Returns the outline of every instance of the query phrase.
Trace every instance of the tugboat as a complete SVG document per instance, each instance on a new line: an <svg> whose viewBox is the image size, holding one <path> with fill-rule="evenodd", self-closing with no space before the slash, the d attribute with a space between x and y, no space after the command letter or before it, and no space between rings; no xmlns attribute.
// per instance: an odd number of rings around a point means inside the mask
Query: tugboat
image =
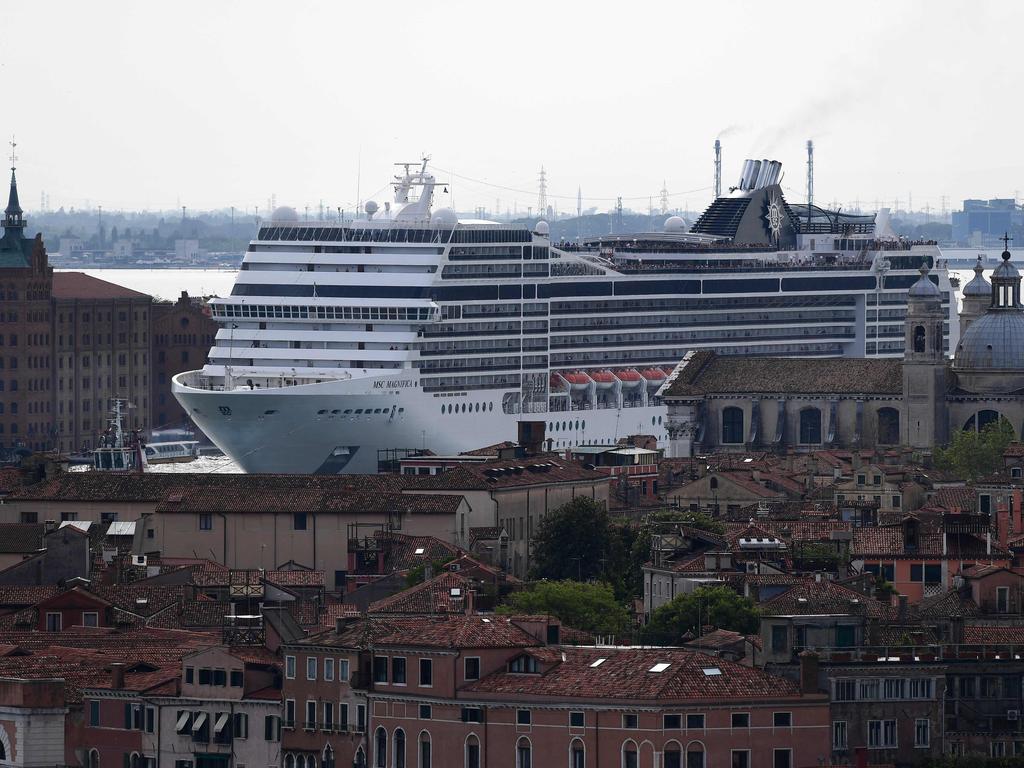
<svg viewBox="0 0 1024 768"><path fill-rule="evenodd" d="M145 446L138 431L134 430L126 434L122 425L123 409L129 405L120 399L115 399L107 427L100 439L100 445L92 451L92 469L98 471L144 472L148 464L145 451Z"/></svg>

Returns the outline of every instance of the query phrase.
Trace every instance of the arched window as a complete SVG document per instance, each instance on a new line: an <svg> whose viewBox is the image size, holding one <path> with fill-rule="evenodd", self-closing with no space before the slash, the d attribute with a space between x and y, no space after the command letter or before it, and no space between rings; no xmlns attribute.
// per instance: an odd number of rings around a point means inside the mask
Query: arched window
<svg viewBox="0 0 1024 768"><path fill-rule="evenodd" d="M305 755L301 755L296 756L295 763L297 768L306 768L306 759Z"/></svg>
<svg viewBox="0 0 1024 768"><path fill-rule="evenodd" d="M92 749L88 754L88 768L99 768L100 764L100 759L98 751L96 749ZM3 744L0 742L0 760L7 760L6 750Z"/></svg>
<svg viewBox="0 0 1024 768"><path fill-rule="evenodd" d="M900 415L897 409L889 407L879 408L877 415L877 442L882 445L894 445L899 443L900 437Z"/></svg>
<svg viewBox="0 0 1024 768"><path fill-rule="evenodd" d="M359 746L357 749L354 760L354 768L366 768L366 760L365 753L362 746ZM287 763L286 764L286 768L288 768Z"/></svg>
<svg viewBox="0 0 1024 768"><path fill-rule="evenodd" d="M663 768L682 768L682 752L681 745L677 742L672 741L666 744L664 752Z"/></svg>
<svg viewBox="0 0 1024 768"><path fill-rule="evenodd" d="M723 408L722 415L722 438L721 442L724 444L742 444L744 441L744 414L742 409L734 406Z"/></svg>
<svg viewBox="0 0 1024 768"><path fill-rule="evenodd" d="M403 729L399 728L394 731L394 751L393 762L394 768L406 768L406 737Z"/></svg>
<svg viewBox="0 0 1024 768"><path fill-rule="evenodd" d="M334 752L331 746L329 744L325 746L322 755L322 768L335 768L335 763Z"/></svg>
<svg viewBox="0 0 1024 768"><path fill-rule="evenodd" d="M914 327L913 332L913 351L919 353L924 353L926 350L926 334L924 326L920 325Z"/></svg>
<svg viewBox="0 0 1024 768"><path fill-rule="evenodd" d="M516 748L516 768L532 768L532 746L530 740L525 737L521 737L517 743Z"/></svg>
<svg viewBox="0 0 1024 768"><path fill-rule="evenodd" d="M570 743L570 755L569 768L586 768L585 749L585 745L581 739L577 738Z"/></svg>
<svg viewBox="0 0 1024 768"><path fill-rule="evenodd" d="M387 768L386 761L387 734L384 728L380 727L375 731L375 737L374 741L375 747L374 764L375 768Z"/></svg>
<svg viewBox="0 0 1024 768"><path fill-rule="evenodd" d="M692 742L687 746L686 753L686 768L705 768L705 754L704 745L700 742Z"/></svg>
<svg viewBox="0 0 1024 768"><path fill-rule="evenodd" d="M711 490L716 490L718 487L718 477L711 477L709 481L709 486Z"/></svg>
<svg viewBox="0 0 1024 768"><path fill-rule="evenodd" d="M309 755L306 759L307 768L316 768L316 757L313 755Z"/></svg>
<svg viewBox="0 0 1024 768"><path fill-rule="evenodd" d="M465 768L480 768L480 744L479 740L475 734L470 734L467 738L465 744Z"/></svg>
<svg viewBox="0 0 1024 768"><path fill-rule="evenodd" d="M821 410L812 407L801 410L799 416L799 443L805 445L813 445L821 443Z"/></svg>
<svg viewBox="0 0 1024 768"><path fill-rule="evenodd" d="M422 731L419 736L419 764L418 768L431 768L432 764L431 762L432 756L430 735L427 731Z"/></svg>
<svg viewBox="0 0 1024 768"><path fill-rule="evenodd" d="M285 768L295 768L295 757L291 754L287 754L285 757L284 764Z"/></svg>
<svg viewBox="0 0 1024 768"><path fill-rule="evenodd" d="M966 431L981 431L991 424L997 423L1001 419L1001 415L997 411L985 409L980 411L976 414L971 416L964 425L963 429Z"/></svg>
<svg viewBox="0 0 1024 768"><path fill-rule="evenodd" d="M622 746L622 751L621 768L638 768L639 764L638 759L638 753L636 743L628 739Z"/></svg>

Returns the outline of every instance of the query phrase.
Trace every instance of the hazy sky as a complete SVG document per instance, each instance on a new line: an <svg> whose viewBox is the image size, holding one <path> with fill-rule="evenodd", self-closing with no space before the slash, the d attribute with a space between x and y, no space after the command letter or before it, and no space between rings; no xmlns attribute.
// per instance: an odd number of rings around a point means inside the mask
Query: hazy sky
<svg viewBox="0 0 1024 768"><path fill-rule="evenodd" d="M17 135L22 206L35 210L45 189L53 207L103 204L104 208L261 207L274 192L279 204L353 206L361 157L361 197L383 200L394 162L431 154L440 177L456 173L497 186L453 178L457 207L535 206L538 169L546 166L552 203L574 211L577 185L582 187L585 205L607 209L620 194L628 207L645 208L666 181L673 205L703 207L711 192L713 139L722 133L725 184L735 183L744 156L781 159L790 200L804 199L806 138L816 141L816 201L912 200L916 209L965 198L1024 195L1021 34L1024 30L1024 4L1017 2L856 2L565 2L224 2L61 2L8 0L4 5L0 71L0 136Z"/></svg>

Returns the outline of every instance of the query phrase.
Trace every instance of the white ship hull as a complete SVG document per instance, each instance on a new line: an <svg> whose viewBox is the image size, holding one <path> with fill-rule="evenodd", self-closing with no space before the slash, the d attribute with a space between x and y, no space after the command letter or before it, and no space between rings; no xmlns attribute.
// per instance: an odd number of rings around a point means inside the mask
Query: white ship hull
<svg viewBox="0 0 1024 768"><path fill-rule="evenodd" d="M583 443L612 443L622 436L639 433L657 436L659 444L666 445L665 406L591 409L534 413L504 413L500 407L506 390L478 391L461 396L437 395L420 390L412 371L403 376L368 377L281 388L214 390L188 387L190 372L174 378L173 392L202 431L247 473L372 473L378 471L378 451L428 448L436 454L454 454L517 438L517 421L526 420L546 421L553 450Z"/></svg>

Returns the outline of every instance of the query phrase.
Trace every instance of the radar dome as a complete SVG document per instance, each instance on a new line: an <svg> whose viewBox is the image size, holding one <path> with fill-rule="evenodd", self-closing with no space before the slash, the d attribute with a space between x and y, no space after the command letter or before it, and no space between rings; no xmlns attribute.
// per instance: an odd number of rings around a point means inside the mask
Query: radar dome
<svg viewBox="0 0 1024 768"><path fill-rule="evenodd" d="M679 216L671 216L664 222L664 230L667 232L683 232L685 229L685 221Z"/></svg>
<svg viewBox="0 0 1024 768"><path fill-rule="evenodd" d="M375 201L371 200L365 203L364 209L370 219L377 211L379 206Z"/></svg>
<svg viewBox="0 0 1024 768"><path fill-rule="evenodd" d="M458 222L457 214L451 207L443 207L434 211L431 217L431 223L433 227L440 229L451 229L455 227Z"/></svg>
<svg viewBox="0 0 1024 768"><path fill-rule="evenodd" d="M290 223L299 222L299 217L297 212L294 208L287 206L280 206L273 210L271 217L272 222Z"/></svg>
<svg viewBox="0 0 1024 768"><path fill-rule="evenodd" d="M549 223L543 220L539 220L536 224L534 228L534 233L541 236L548 236L550 231Z"/></svg>

